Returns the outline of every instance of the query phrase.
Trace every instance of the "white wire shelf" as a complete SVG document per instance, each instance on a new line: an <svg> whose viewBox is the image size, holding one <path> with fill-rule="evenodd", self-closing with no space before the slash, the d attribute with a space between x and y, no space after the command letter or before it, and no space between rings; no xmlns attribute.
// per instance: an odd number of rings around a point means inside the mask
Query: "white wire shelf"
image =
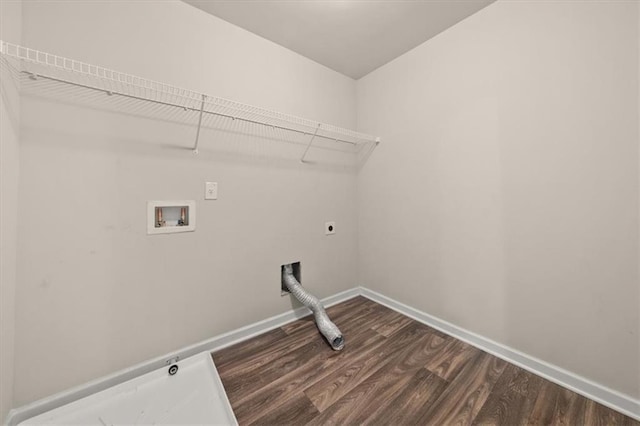
<svg viewBox="0 0 640 426"><path fill-rule="evenodd" d="M260 136L298 144L300 161L305 162L311 149L316 148L351 153L361 160L366 157L381 140L377 137L336 126L237 102L205 94L48 53L13 44L0 40L0 50L3 68L19 86L20 90L54 98L72 98L74 102L100 103L118 111L168 121L196 126L192 150L197 153L200 146L202 129L229 128L229 123L242 122L244 128L261 126ZM293 139L285 133L293 133L297 137Z"/></svg>

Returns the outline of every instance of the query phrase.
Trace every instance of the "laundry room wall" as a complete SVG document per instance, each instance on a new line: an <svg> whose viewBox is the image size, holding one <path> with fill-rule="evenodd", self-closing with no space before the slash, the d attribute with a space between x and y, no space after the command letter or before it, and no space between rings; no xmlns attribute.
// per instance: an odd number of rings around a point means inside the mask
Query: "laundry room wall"
<svg viewBox="0 0 640 426"><path fill-rule="evenodd" d="M356 286L356 183L354 169L320 162L317 151L310 151L307 165L281 154L305 148L278 141L278 134L267 133L261 140L241 138L242 128L220 133L203 132L198 156L189 149L195 141L196 126L182 126L147 117L147 109L138 114L107 111L77 103L85 99L62 87L59 100L37 92L24 95L22 109L18 257L18 284L16 304L15 399L16 406L299 306L280 294L280 264L301 260L304 286L321 298ZM23 43L29 47L216 96L355 129L355 81L180 1L144 2L41 2L24 2L23 19ZM147 236L146 206L147 200L186 200L196 200L197 225L194 233ZM204 181L217 181L219 194L216 201L204 201ZM336 221L337 233L327 238L323 230L325 221Z"/></svg>
<svg viewBox="0 0 640 426"><path fill-rule="evenodd" d="M358 81L358 122L360 131L383 135L384 139L358 177L359 261L360 284L406 304L636 399L640 398L638 238L639 209L638 2L530 2L498 1Z"/></svg>

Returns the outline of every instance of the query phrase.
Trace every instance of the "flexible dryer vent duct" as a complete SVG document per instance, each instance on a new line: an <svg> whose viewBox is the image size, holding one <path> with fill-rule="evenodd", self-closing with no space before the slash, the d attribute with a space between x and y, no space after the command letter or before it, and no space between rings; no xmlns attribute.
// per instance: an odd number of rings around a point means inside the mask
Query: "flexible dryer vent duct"
<svg viewBox="0 0 640 426"><path fill-rule="evenodd" d="M343 350L345 342L341 332L333 322L328 317L323 306L317 298L305 290L294 276L292 264L288 264L283 266L282 273L282 281L293 296L313 312L318 329L327 340L333 350Z"/></svg>

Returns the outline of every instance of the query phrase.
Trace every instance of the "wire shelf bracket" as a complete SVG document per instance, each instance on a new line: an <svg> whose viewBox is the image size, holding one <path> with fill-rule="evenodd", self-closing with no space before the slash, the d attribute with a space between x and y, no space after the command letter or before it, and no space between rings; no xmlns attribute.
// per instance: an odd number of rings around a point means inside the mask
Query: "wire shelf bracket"
<svg viewBox="0 0 640 426"><path fill-rule="evenodd" d="M206 95L202 94L202 99L199 116L197 129L196 134L195 142L193 150L194 154L198 154L198 148L200 133L202 125L202 120L206 99Z"/></svg>
<svg viewBox="0 0 640 426"><path fill-rule="evenodd" d="M315 131L311 137L307 146L300 160L301 163L305 163L305 158L307 153L311 147L312 144L320 129L321 124L318 124L318 125Z"/></svg>

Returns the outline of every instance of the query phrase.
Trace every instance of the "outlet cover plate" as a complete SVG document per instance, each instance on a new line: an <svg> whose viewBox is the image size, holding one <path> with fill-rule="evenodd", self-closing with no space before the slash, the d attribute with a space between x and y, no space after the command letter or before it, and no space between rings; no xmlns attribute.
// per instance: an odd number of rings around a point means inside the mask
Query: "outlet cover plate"
<svg viewBox="0 0 640 426"><path fill-rule="evenodd" d="M206 182L205 185L205 200L216 200L218 197L218 186L217 182Z"/></svg>

